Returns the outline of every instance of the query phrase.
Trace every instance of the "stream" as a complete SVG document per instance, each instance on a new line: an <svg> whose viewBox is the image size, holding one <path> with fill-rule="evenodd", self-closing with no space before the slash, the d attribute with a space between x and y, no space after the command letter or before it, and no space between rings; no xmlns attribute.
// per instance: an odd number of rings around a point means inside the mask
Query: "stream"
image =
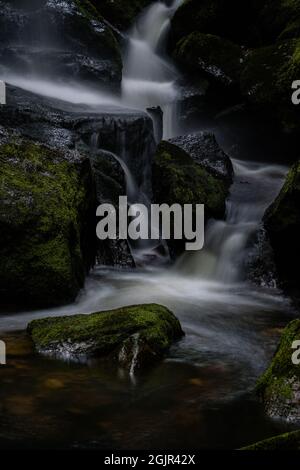
<svg viewBox="0 0 300 470"><path fill-rule="evenodd" d="M232 158L235 175L227 205L225 221L210 221L206 233L205 249L198 253L186 253L172 266L142 266L135 270L122 270L101 266L96 267L87 280L85 287L74 304L50 310L2 314L0 328L1 338L7 342L8 364L1 372L0 404L4 412L1 416L0 446L7 447L18 445L25 448L33 443L35 447L147 449L237 448L293 428L283 423L268 418L253 392L256 380L266 367L274 352L282 329L294 315L289 301L276 287L257 287L246 280L244 265L252 238L259 228L264 212L279 192L288 168L272 154L277 142L270 142L268 155L256 147L255 139L244 138L252 127L255 138L255 122L238 122L239 146L235 148L237 127L228 120L225 129L220 119L207 126L200 120L193 123L189 131L213 130L224 149ZM94 312L134 304L153 302L166 305L177 315L186 334L184 338L172 347L164 361L144 375L132 377L107 363L96 368L91 364L69 363L36 356L24 331L29 321L36 318ZM180 74L167 56L165 48L171 17L181 1L176 0L169 6L157 1L143 13L129 33L121 97L98 95L99 104L140 109L160 106L163 112L163 137L170 138L182 133L179 117L180 89L177 85ZM38 81L34 84L15 77L11 82L51 97L51 87ZM87 90L67 91L69 99L95 105L95 95ZM53 94L57 97L56 85L52 84ZM60 94L66 98L61 87Z"/></svg>

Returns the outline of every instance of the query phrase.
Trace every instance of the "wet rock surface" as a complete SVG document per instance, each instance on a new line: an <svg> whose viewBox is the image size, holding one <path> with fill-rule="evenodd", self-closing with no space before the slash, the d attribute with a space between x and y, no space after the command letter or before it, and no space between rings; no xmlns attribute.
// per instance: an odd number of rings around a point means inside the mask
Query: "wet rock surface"
<svg viewBox="0 0 300 470"><path fill-rule="evenodd" d="M1 284L0 291L2 304L11 307L48 307L72 302L84 284L85 277L94 262L96 249L94 233L94 218L96 201L94 196L92 172L89 159L75 151L67 150L52 150L48 147L28 140L15 137L0 145L1 176L0 229L0 278Z"/></svg>
<svg viewBox="0 0 300 470"><path fill-rule="evenodd" d="M175 145L183 150L198 164L205 168L210 173L217 177L222 179L230 184L233 182L233 168L231 160L219 146L213 133L205 131L201 132L177 137L169 140L171 144Z"/></svg>
<svg viewBox="0 0 300 470"><path fill-rule="evenodd" d="M287 326L282 335L281 340L271 364L265 373L258 382L257 387L257 392L264 404L265 409L269 416L283 419L290 422L300 422L300 385L299 366L293 362L292 357L294 351L293 346L294 341L300 341L300 320L296 319Z"/></svg>
<svg viewBox="0 0 300 470"><path fill-rule="evenodd" d="M117 89L120 85L122 74L122 62L119 46L112 30L109 26L87 0L70 1L48 0L49 1L31 2L16 1L12 3L4 1L0 2L0 37L2 45L1 56L1 71L6 75L17 73L21 70L23 74L55 77L59 76L70 80L79 79L111 89Z"/></svg>
<svg viewBox="0 0 300 470"><path fill-rule="evenodd" d="M264 225L274 251L275 259L282 286L295 296L298 300L300 297L300 291L298 271L299 248L300 226L300 164L298 161L291 169L288 174L283 187L280 193L274 202L268 209L264 217Z"/></svg>
<svg viewBox="0 0 300 470"><path fill-rule="evenodd" d="M48 318L31 322L28 326L27 330L33 341L38 352L57 358L73 360L84 360L90 358L112 358L131 373L140 370L162 358L173 342L181 338L183 334L179 321L166 307L153 304L126 307L111 311L95 313L90 315L79 315L67 317Z"/></svg>

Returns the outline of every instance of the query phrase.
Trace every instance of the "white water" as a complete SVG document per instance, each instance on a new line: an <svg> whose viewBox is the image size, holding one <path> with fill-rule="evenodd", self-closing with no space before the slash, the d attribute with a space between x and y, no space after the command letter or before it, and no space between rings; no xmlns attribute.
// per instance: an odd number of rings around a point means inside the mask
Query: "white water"
<svg viewBox="0 0 300 470"><path fill-rule="evenodd" d="M125 54L121 97L98 90L92 90L75 82L71 82L47 80L35 75L29 77L17 75L11 72L3 73L0 78L6 82L32 92L51 98L57 99L75 104L85 104L97 108L101 111L112 108L119 110L126 109L135 109L144 111L148 108L160 106L163 112L163 132L164 138L171 138L177 134L177 103L179 96L179 92L176 86L176 82L178 78L178 72L174 66L166 57L164 48L172 16L183 0L175 0L169 7L161 2L154 3L138 20L129 35L127 50Z"/></svg>
<svg viewBox="0 0 300 470"><path fill-rule="evenodd" d="M206 231L205 249L193 255L186 253L177 264L176 269L189 275L194 275L208 279L214 279L226 284L240 281L243 276L243 268L249 240L257 231L265 211L270 204L276 197L280 190L287 168L283 166L233 160L235 178L227 204L226 220L211 221Z"/></svg>
<svg viewBox="0 0 300 470"><path fill-rule="evenodd" d="M175 67L164 55L164 48L172 16L183 0L175 0L169 7L160 2L153 4L137 22L134 26L132 31L129 37L127 51L125 57L123 81L122 82L122 91L123 101L129 106L136 107L143 110L147 108L160 106L163 112L163 138L170 138L176 135L177 130L176 126L177 118L177 102L179 98L179 92L176 86L176 81L178 78L178 73Z"/></svg>

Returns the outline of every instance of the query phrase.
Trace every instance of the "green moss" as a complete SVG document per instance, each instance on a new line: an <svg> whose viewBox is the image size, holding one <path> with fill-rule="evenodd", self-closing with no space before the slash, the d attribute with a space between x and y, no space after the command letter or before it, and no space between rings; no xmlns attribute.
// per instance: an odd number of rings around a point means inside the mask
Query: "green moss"
<svg viewBox="0 0 300 470"><path fill-rule="evenodd" d="M154 193L156 202L161 203L166 203L170 205L177 203L182 205L187 204L205 204L206 213L207 217L223 217L225 210L225 201L228 194L228 186L222 181L212 175L205 169L195 162L186 152L175 145L168 142L163 141L158 148L154 163L153 174Z"/></svg>
<svg viewBox="0 0 300 470"><path fill-rule="evenodd" d="M295 37L299 37L299 35L293 33L293 23L300 19L300 0L265 0L262 4L260 13L257 19L258 27L261 37L261 41L269 44L280 38Z"/></svg>
<svg viewBox="0 0 300 470"><path fill-rule="evenodd" d="M261 450L265 451L296 450L300 450L300 431L294 431L277 436L264 440L243 448L240 450L251 451L261 451Z"/></svg>
<svg viewBox="0 0 300 470"><path fill-rule="evenodd" d="M0 291L3 300L10 303L18 302L31 305L50 305L72 300L83 285L85 273L91 261L84 248L84 231L90 209L92 196L87 195L86 184L90 184L89 177L84 183L84 175L80 172L85 168L79 164L71 163L60 154L40 145L24 141L20 143L11 143L0 147L1 170L0 201L0 230L1 234L0 253ZM85 174L89 175L89 166L87 165Z"/></svg>
<svg viewBox="0 0 300 470"><path fill-rule="evenodd" d="M298 39L290 39L268 47L260 48L249 53L247 56L241 77L241 85L242 91L249 101L260 108L264 108L270 112L280 120L284 128L290 131L299 129L299 111L298 107L293 105L291 99L292 90L291 89L292 82L299 79L300 71L300 43Z"/></svg>
<svg viewBox="0 0 300 470"><path fill-rule="evenodd" d="M274 202L267 211L264 217L264 224L274 251L276 263L283 287L294 290L293 294L297 296L300 289L298 278L298 260L300 256L299 242L300 234L300 161L293 165L287 176L285 183L280 193Z"/></svg>
<svg viewBox="0 0 300 470"><path fill-rule="evenodd" d="M87 342L92 343L92 353L99 356L108 354L117 349L131 336L139 333L140 340L159 356L163 354L174 340L180 338L183 334L179 321L167 308L154 304L125 307L110 311L96 313L89 315L81 315L35 320L28 325L28 332L39 350L47 350L66 343L70 345Z"/></svg>
<svg viewBox="0 0 300 470"><path fill-rule="evenodd" d="M197 0L186 0L178 9L173 18L171 32L171 38L173 46L177 44L179 40L193 32L198 32L206 34L210 34L226 38L238 44L243 45L252 44L256 39L256 19L261 6L261 0L244 0L243 2L235 0L203 0L200 2Z"/></svg>
<svg viewBox="0 0 300 470"><path fill-rule="evenodd" d="M300 367L293 364L292 359L293 350L292 345L295 340L300 340L300 320L296 319L289 324L282 334L281 340L270 366L257 383L257 393L262 396L267 402L270 397L287 400L292 398L292 390L289 379L300 378Z"/></svg>
<svg viewBox="0 0 300 470"><path fill-rule="evenodd" d="M285 183L280 193L272 205L268 210L265 217L265 222L268 229L270 231L280 232L288 229L293 230L296 226L300 224L300 161L297 161L290 170L286 178Z"/></svg>
<svg viewBox="0 0 300 470"><path fill-rule="evenodd" d="M182 64L186 65L190 69L196 71L201 71L212 77L216 80L225 82L226 83L238 80L241 68L242 55L242 48L229 41L214 35L195 32L184 38L178 43L174 53L174 58Z"/></svg>

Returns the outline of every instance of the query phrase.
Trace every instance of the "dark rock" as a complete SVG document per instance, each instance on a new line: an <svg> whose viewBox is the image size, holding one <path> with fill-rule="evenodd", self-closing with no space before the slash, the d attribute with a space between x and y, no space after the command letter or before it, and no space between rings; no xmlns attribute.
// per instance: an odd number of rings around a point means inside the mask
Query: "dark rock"
<svg viewBox="0 0 300 470"><path fill-rule="evenodd" d="M21 135L47 145L52 148L61 150L76 149L91 159L96 186L98 204L105 202L118 203L118 197L126 194L124 173L120 165L109 153L114 153L124 160L132 173L139 188L151 196L151 168L155 147L152 119L145 113L120 110L104 109L100 113L96 107L74 105L54 99L39 96L26 91L8 86L7 91L7 105L2 107L0 111L0 125L10 129L16 135ZM118 241L99 243L97 260L102 264L133 267L134 263L127 242Z"/></svg>
<svg viewBox="0 0 300 470"><path fill-rule="evenodd" d="M229 191L233 168L225 170L228 163L227 158L215 142L214 137L210 134L203 133L197 136L186 136L168 141L162 141L158 147L153 166L153 184L154 202L160 204L165 203L171 205L177 203L181 205L188 204L204 204L206 219L213 218L223 218L225 213L225 204ZM184 241L172 240L168 243L172 257L181 253L184 248ZM201 151L201 142L203 146Z"/></svg>
<svg viewBox="0 0 300 470"><path fill-rule="evenodd" d="M124 172L119 162L113 158L111 153L102 150L92 149L90 156L95 182L98 204L107 203L113 204L117 209L119 202L119 196L126 196L126 184ZM117 238L116 240L97 241L97 258L98 264L103 265L113 266L121 268L134 268L135 264L128 241Z"/></svg>
<svg viewBox="0 0 300 470"><path fill-rule="evenodd" d="M68 78L88 86L97 87L99 84L111 88L111 84L115 83L119 84L120 78L120 70L119 64L114 63L109 59L91 57L85 53L85 54L49 48L45 49L35 48L10 46L0 50L0 71L3 76L8 75L12 68L14 74L27 77L36 76L42 79L51 80L55 81L59 78Z"/></svg>
<svg viewBox="0 0 300 470"><path fill-rule="evenodd" d="M300 431L293 431L270 438L245 447L239 450L248 451L296 451L300 450Z"/></svg>
<svg viewBox="0 0 300 470"><path fill-rule="evenodd" d="M283 42L279 42L274 45L257 49L249 53L246 57L242 74L241 75L241 85L242 93L252 105L258 109L265 110L277 118L285 130L290 131L299 131L299 110L297 106L293 105L291 98L292 92L291 86L294 80L298 80L300 75L300 46L299 41L295 39L291 39Z"/></svg>
<svg viewBox="0 0 300 470"><path fill-rule="evenodd" d="M299 0L265 0L261 5L261 6L257 20L257 27L262 43L269 44L276 41L276 39L292 38L299 37L300 11L300 4Z"/></svg>
<svg viewBox="0 0 300 470"><path fill-rule="evenodd" d="M300 290L298 271L298 260L300 256L299 244L300 232L300 161L291 168L284 185L279 195L275 201L267 211L264 217L264 225L274 251L276 264L282 285L285 288L294 295L299 296Z"/></svg>
<svg viewBox="0 0 300 470"><path fill-rule="evenodd" d="M196 0L185 1L179 8L172 19L171 40L174 47L179 40L193 32L198 32L206 34L211 34L226 38L239 44L254 44L257 40L257 36L256 19L261 7L261 0L245 0L242 2L238 0L203 0L200 2Z"/></svg>
<svg viewBox="0 0 300 470"><path fill-rule="evenodd" d="M117 27L122 30L127 28L132 25L138 14L146 7L154 1L152 0L130 0L130 3L126 0L91 0L91 2L97 9L101 14L104 17L111 23Z"/></svg>
<svg viewBox="0 0 300 470"><path fill-rule="evenodd" d="M252 282L262 287L275 288L278 286L278 274L275 261L274 252L265 230L263 226L256 234L253 245L248 254L246 261L246 268L247 278Z"/></svg>
<svg viewBox="0 0 300 470"><path fill-rule="evenodd" d="M154 127L154 134L156 142L158 143L162 140L163 136L163 112L161 108L159 107L154 107L150 108L146 108L148 113L151 117L153 121Z"/></svg>
<svg viewBox="0 0 300 470"><path fill-rule="evenodd" d="M228 87L238 86L239 78L244 58L244 52L241 47L223 38L209 34L205 34L194 32L189 35L178 42L174 52L173 56L177 62L184 66L190 71L197 73L201 73L216 85Z"/></svg>
<svg viewBox="0 0 300 470"><path fill-rule="evenodd" d="M198 132L200 133L190 134L184 136L180 136L169 140L171 144L175 145L183 150L198 164L205 168L208 172L217 177L223 179L229 184L231 184L233 180L233 168L231 160L219 146L213 133L207 132Z"/></svg>
<svg viewBox="0 0 300 470"><path fill-rule="evenodd" d="M46 144L55 148L78 148L90 152L90 146L96 144L97 148L111 152L124 160L135 178L137 185L147 193L151 193L149 181L151 177L151 165L156 146L153 133L153 124L151 118L145 113L136 111L112 108L103 106L100 111L98 106L76 105L51 98L43 97L20 89L15 87L7 86L7 105L0 108L0 125L12 129L17 133Z"/></svg>
<svg viewBox="0 0 300 470"><path fill-rule="evenodd" d="M28 140L19 140L15 137L0 146L1 167L0 172L1 183L0 214L0 293L2 305L15 306L24 308L45 307L63 304L73 301L84 284L85 276L94 262L96 253L95 238L95 210L96 202L93 189L93 180L89 159L75 151L54 150Z"/></svg>
<svg viewBox="0 0 300 470"><path fill-rule="evenodd" d="M266 411L269 416L284 419L291 422L300 422L300 370L299 365L293 364L292 357L294 351L293 346L294 341L300 341L300 320L298 319L290 323L284 331L282 335L280 343L270 366L264 374L259 380L257 386L257 392L263 401Z"/></svg>
<svg viewBox="0 0 300 470"><path fill-rule="evenodd" d="M73 81L76 77L94 82L94 84L116 89L120 86L122 75L122 65L120 49L111 29L99 14L87 0L73 0L67 1L49 0L35 3L31 5L27 2L18 1L13 4L6 2L0 2L0 40L2 45L1 64L8 72L17 73L24 67L25 73L30 73L35 76L42 76L50 73L50 77L65 78Z"/></svg>
<svg viewBox="0 0 300 470"><path fill-rule="evenodd" d="M91 357L102 358L108 357L113 359L132 374L161 359L174 341L181 338L183 334L179 321L166 307L154 304L149 304L121 308L116 310L96 313L89 315L80 315L65 317L49 318L32 321L28 326L28 331L37 349L40 353L70 360L86 360Z"/></svg>

